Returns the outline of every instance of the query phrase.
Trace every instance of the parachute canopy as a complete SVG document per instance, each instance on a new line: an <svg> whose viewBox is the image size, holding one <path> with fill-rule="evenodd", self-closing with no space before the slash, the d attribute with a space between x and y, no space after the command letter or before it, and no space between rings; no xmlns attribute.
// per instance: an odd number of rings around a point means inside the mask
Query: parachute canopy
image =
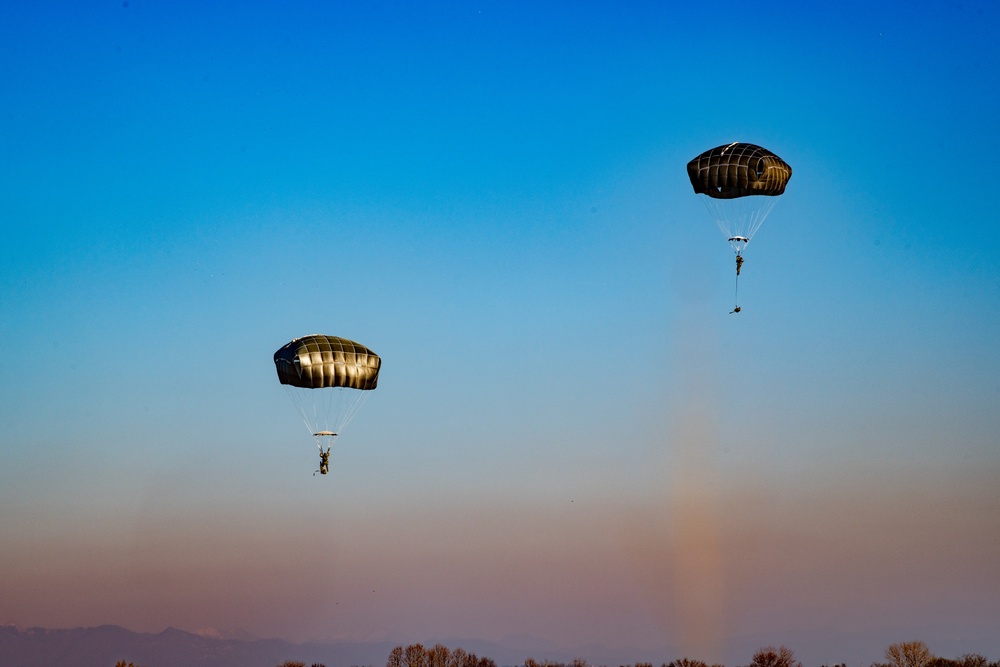
<svg viewBox="0 0 1000 667"><path fill-rule="evenodd" d="M714 221L739 257L777 201L777 197L784 192L792 172L791 167L771 151L750 143L734 142L707 151L696 157L687 164L687 171L695 193L707 195L702 200Z"/></svg>
<svg viewBox="0 0 1000 667"><path fill-rule="evenodd" d="M310 335L291 341L274 353L274 360L279 380L282 384L311 389L345 387L361 390L371 390L376 388L381 362L380 357L363 345L344 338L322 335Z"/></svg>
<svg viewBox="0 0 1000 667"><path fill-rule="evenodd" d="M284 386L321 451L329 448L359 409L369 391L376 388L381 364L381 358L365 346L344 338L322 335L309 335L289 342L274 353L274 361L279 381Z"/></svg>
<svg viewBox="0 0 1000 667"><path fill-rule="evenodd" d="M791 167L771 151L754 144L735 142L706 151L689 162L687 168L690 180L696 194L704 194L715 199L730 199L753 195L777 196L783 193L792 173Z"/></svg>

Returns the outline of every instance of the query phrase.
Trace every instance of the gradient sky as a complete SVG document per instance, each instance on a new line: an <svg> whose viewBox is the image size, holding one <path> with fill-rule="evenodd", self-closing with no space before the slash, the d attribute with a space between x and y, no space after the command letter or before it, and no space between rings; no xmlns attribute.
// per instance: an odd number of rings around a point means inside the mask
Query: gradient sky
<svg viewBox="0 0 1000 667"><path fill-rule="evenodd" d="M662 2L244 3L118 1L0 5L0 382L0 621L57 628L115 623L138 631L232 629L296 640L538 637L584 656L591 641L620 649L621 660L692 658L747 664L755 646L786 644L807 664L874 661L890 643L920 639L946 658L970 651L1000 659L1000 255L996 243L1000 9L990 2L674 3ZM384 358L380 384L334 450L329 477L314 477L317 451L275 375L271 354L288 340L312 332L361 340ZM738 316L730 316L734 257L687 181L685 163L708 148L738 140L766 145L794 167L788 190L745 254Z"/></svg>

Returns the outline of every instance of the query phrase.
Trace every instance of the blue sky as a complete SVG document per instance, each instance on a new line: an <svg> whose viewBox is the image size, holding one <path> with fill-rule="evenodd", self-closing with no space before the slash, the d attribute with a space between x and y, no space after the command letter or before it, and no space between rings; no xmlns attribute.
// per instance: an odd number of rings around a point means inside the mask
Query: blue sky
<svg viewBox="0 0 1000 667"><path fill-rule="evenodd" d="M645 659L749 660L743 645L784 642L806 661L877 660L887 644L920 636L938 653L978 651L997 658L1000 590L1000 440L1000 256L994 242L998 11L989 3L675 6L670 3L303 3L299 5L130 2L21 4L0 8L0 225L1 385L0 556L0 620L53 627L116 623L138 630L228 628L296 639L536 636L574 650L592 640ZM313 478L315 448L274 376L272 352L295 336L321 332L359 340L383 356L380 385L341 440L327 478ZM738 316L732 316L732 254L685 179L685 162L708 148L738 140L766 145L795 169L787 191L746 252Z"/></svg>

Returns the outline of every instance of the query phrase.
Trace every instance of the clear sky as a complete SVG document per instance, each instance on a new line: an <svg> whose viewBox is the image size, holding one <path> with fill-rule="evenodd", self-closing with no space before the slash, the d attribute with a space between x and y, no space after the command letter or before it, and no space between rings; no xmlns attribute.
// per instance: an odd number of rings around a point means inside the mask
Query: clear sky
<svg viewBox="0 0 1000 667"><path fill-rule="evenodd" d="M0 572L0 620L55 628L115 623L137 630L232 628L295 640L537 637L585 656L588 642L621 648L622 660L688 657L747 664L747 646L786 644L809 664L878 660L889 643L921 639L946 658L970 651L1000 659L1000 258L996 242L1000 10L989 2L699 3L660 2L240 3L115 1L0 4ZM384 359L379 386L339 442L327 477L314 476L317 450L276 378L271 354L285 342L313 332L362 341ZM793 165L789 188L746 252L738 315L733 315L733 254L688 184L684 164L703 150L736 140L764 145Z"/></svg>

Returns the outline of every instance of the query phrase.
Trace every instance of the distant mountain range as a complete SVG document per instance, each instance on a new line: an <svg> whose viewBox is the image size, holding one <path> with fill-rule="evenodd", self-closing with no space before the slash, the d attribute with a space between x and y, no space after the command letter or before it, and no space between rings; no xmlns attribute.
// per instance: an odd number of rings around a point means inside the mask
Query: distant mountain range
<svg viewBox="0 0 1000 667"><path fill-rule="evenodd" d="M308 667L315 663L331 667L383 667L396 642L375 642L295 643L279 639L231 639L206 636L171 628L158 633L139 633L114 625L72 629L20 628L0 625L0 667L114 667L120 659L144 667L275 667L286 661L301 661ZM460 646L465 650L492 659L499 665L519 665L528 657L568 661L573 658L545 650L529 652L532 648L515 649L481 641L470 641L458 644L446 644L451 650Z"/></svg>
<svg viewBox="0 0 1000 667"><path fill-rule="evenodd" d="M307 665L320 664L329 667L384 667L392 649L404 641L295 643L280 639L259 639L242 632L187 632L171 627L159 633L139 633L114 625L67 629L25 628L0 624L0 667L114 667L120 659L140 667L276 667L287 661L298 661ZM811 667L844 663L865 667L882 658L883 651L893 642L923 639L937 655L954 659L965 653L977 653L993 660L1000 654L1000 632L987 621L980 624L961 624L940 628L870 628L866 631L844 634L821 629L783 633L781 637L755 635L732 639L728 646L728 665L748 665L755 650L766 645L785 644L795 651L796 658ZM520 635L495 642L465 639L431 639L421 642L428 648L438 643L492 659L499 667L523 665L527 658L567 663L578 657L595 667L651 662L655 667L681 657L699 658L669 647L654 651L592 644L572 650L554 649L548 641Z"/></svg>

